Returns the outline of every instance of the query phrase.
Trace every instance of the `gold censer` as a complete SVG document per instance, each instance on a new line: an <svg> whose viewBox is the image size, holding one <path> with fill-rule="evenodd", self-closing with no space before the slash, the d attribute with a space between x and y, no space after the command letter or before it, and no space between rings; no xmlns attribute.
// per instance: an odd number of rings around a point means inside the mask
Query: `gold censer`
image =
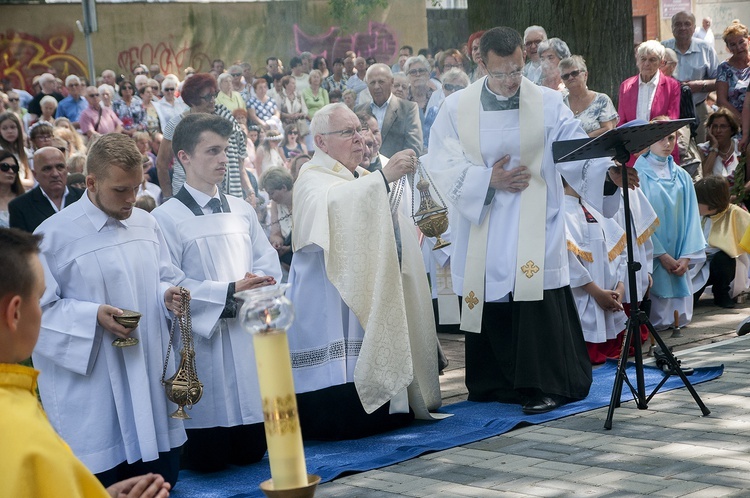
<svg viewBox="0 0 750 498"><path fill-rule="evenodd" d="M418 173L420 178L416 185L420 195L420 203L418 211L414 214L414 207L412 199L412 217L423 234L428 237L432 237L436 238L436 243L432 250L437 250L451 244L440 237L448 228L449 223L448 218L448 211L440 193L434 185L419 160L415 180ZM440 200L443 205L438 204L431 198L430 187L434 188Z"/></svg>
<svg viewBox="0 0 750 498"><path fill-rule="evenodd" d="M203 392L203 386L198 378L196 370L192 331L192 324L190 312L190 297L188 289L181 287L181 311L180 316L174 319L170 332L170 341L164 367L161 381L165 389L167 398L172 402L178 405L178 409L169 416L178 419L190 419L191 417L185 412L184 407L190 408L201 399ZM170 353L173 347L175 324L179 322L182 347L180 352L181 358L178 369L173 376L165 380L166 371L168 366Z"/></svg>

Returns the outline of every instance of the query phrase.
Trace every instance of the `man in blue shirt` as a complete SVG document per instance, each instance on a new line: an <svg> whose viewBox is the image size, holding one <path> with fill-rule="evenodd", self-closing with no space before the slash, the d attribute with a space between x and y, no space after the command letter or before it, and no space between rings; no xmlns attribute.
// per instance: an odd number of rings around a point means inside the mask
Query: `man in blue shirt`
<svg viewBox="0 0 750 498"><path fill-rule="evenodd" d="M78 123L81 112L89 106L86 101L82 96L82 84L78 76L74 75L70 75L65 79L65 84L68 91L69 95L59 102L55 117L57 118L64 117L68 119L78 128Z"/></svg>

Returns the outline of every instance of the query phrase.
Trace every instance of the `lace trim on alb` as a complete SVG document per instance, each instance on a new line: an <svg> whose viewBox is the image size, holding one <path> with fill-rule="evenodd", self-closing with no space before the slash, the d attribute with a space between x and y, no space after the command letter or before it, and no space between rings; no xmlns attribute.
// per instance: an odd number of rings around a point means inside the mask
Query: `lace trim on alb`
<svg viewBox="0 0 750 498"><path fill-rule="evenodd" d="M362 344L362 340L346 340L342 339L328 344L328 345L318 348L299 351L292 351L291 356L292 368L301 368L319 366L328 362L347 357L357 357L360 352Z"/></svg>

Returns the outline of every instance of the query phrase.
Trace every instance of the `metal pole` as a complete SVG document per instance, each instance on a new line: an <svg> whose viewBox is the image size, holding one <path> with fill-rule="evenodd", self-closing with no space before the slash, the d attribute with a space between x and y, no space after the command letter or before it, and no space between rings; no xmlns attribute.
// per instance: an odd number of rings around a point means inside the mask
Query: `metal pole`
<svg viewBox="0 0 750 498"><path fill-rule="evenodd" d="M87 53L89 77L89 84L94 86L96 81L93 48L91 37L91 33L97 31L97 24L95 9L95 0L82 0L82 4L84 21L82 31L84 35L85 39Z"/></svg>
<svg viewBox="0 0 750 498"><path fill-rule="evenodd" d="M87 55L88 60L89 82L90 85L95 85L96 81L94 61L94 56L92 43L90 31L89 31L87 26L84 33L86 45Z"/></svg>

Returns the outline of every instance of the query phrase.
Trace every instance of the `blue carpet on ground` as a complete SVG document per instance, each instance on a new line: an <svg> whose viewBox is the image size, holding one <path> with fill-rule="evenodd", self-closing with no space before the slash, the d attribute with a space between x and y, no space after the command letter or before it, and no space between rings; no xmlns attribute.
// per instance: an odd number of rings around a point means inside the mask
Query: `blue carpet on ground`
<svg viewBox="0 0 750 498"><path fill-rule="evenodd" d="M519 405L491 403L462 402L446 406L441 412L455 414L451 417L433 422L416 421L407 428L358 440L335 442L305 442L305 451L308 473L320 475L322 482L330 481L343 474L380 468L414 458L423 454L463 445L505 433L522 423L537 424L608 406L618 362L612 360L594 371L594 379L589 396L584 400L566 405L549 413L531 416L523 414ZM263 496L258 487L261 482L271 477L267 457L260 462L246 467L234 467L218 473L206 474L184 471L180 473L179 482L171 496L178 498L245 498ZM718 378L723 372L723 366L698 368L689 379L693 385ZM663 378L661 371L653 367L644 367L647 395ZM659 392L685 387L679 377L671 376ZM633 397L628 387L624 384L621 401L632 401ZM632 384L636 384L634 367L630 365L627 372ZM652 406L658 406L658 394L651 402ZM695 409L696 418L702 414L696 404ZM619 409L634 409L632 404ZM613 421L617 425L617 410Z"/></svg>

